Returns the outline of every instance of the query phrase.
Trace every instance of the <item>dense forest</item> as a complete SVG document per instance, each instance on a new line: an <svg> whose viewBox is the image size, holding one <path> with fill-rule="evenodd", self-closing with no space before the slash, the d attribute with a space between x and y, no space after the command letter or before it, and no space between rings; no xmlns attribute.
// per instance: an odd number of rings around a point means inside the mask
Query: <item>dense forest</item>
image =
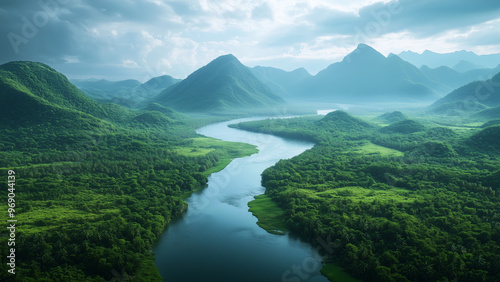
<svg viewBox="0 0 500 282"><path fill-rule="evenodd" d="M500 149L498 141L500 137L500 126L496 125L474 129L454 129L438 126L428 120L399 120L385 127L364 121L341 111L335 111L322 118L315 117L247 122L235 126L241 129L315 141L317 146L290 160L282 160L264 172L262 181L268 195L285 211L287 227L319 247L326 261L341 264L352 276L369 281L500 281Z"/></svg>
<svg viewBox="0 0 500 282"><path fill-rule="evenodd" d="M14 62L0 67L0 151L1 199L5 208L0 217L4 223L8 220L7 207L16 221L15 229L15 276L7 272L10 248L1 247L2 265L0 280L16 279L20 281L100 281L123 280L133 277L138 281L161 281L151 250L153 245L170 220L185 210L188 206L182 199L191 192L204 187L211 172L222 169L233 158L254 153L256 149L251 145L225 142L196 135L194 127L209 121L192 122L186 117L158 105L152 105L153 111L132 111L115 105L98 103L88 98L69 82L65 77L46 65L26 62ZM6 247L9 234L2 232L0 244ZM15 193L14 201L7 206L8 191ZM14 182L8 183L8 175L13 176Z"/></svg>

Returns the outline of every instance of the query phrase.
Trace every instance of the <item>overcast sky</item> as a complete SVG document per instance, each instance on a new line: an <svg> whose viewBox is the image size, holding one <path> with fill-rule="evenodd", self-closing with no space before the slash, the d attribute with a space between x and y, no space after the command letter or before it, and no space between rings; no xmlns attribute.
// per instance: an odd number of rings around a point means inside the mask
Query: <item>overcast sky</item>
<svg viewBox="0 0 500 282"><path fill-rule="evenodd" d="M439 53L467 50L481 54L500 53L500 0L383 0L340 0L336 1L316 0L254 0L250 1L232 0L79 0L45 0L35 1L1 0L0 5L0 63L16 60L43 61L72 78L105 78L114 80L132 78L145 81L152 77L167 74L177 78L183 78L220 55L231 53L247 66L271 66L289 70L304 66L312 75L334 62L339 61L360 43L367 43L385 55L410 50L420 53L427 49Z"/></svg>

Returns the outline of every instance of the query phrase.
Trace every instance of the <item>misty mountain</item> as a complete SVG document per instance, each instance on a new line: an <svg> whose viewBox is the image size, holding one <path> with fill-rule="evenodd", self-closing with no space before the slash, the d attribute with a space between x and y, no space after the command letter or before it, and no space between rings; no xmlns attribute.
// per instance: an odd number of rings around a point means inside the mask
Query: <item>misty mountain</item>
<svg viewBox="0 0 500 282"><path fill-rule="evenodd" d="M263 83L245 66L233 55L225 55L217 58L205 66L192 73L184 80L160 93L154 100L163 105L185 112L209 112L236 111L240 112L252 109L268 108L285 104L284 100Z"/></svg>
<svg viewBox="0 0 500 282"><path fill-rule="evenodd" d="M490 119L496 119L500 118L500 106L496 106L488 109L485 109L473 115L473 117L483 118Z"/></svg>
<svg viewBox="0 0 500 282"><path fill-rule="evenodd" d="M447 66L451 68L458 65L461 61L465 61L470 64L482 66L488 68L492 68L497 67L500 63L500 54L482 55L478 55L472 52L463 50L450 53L445 53L441 54L426 50L421 54L410 51L401 52L398 56L404 60L409 62L418 67L426 65L432 68L436 68L442 66Z"/></svg>
<svg viewBox="0 0 500 282"><path fill-rule="evenodd" d="M451 88L450 91L459 87L467 84L474 81L480 80L484 80L488 79L492 77L500 71L500 66L493 69L477 69L471 70L464 72L459 72L453 69L446 66L443 66L435 68L431 68L425 65L420 67L420 71L425 75L435 81L439 82L444 85Z"/></svg>
<svg viewBox="0 0 500 282"><path fill-rule="evenodd" d="M182 80L166 75L163 76L155 77L142 84L136 80L110 81L102 79L102 80L91 79L85 80L72 80L73 83L88 96L96 100L103 102L110 102L131 108L136 108L172 85Z"/></svg>
<svg viewBox="0 0 500 282"><path fill-rule="evenodd" d="M464 105L469 105L472 103L479 103L485 105L489 107L493 107L500 106L500 72L492 78L488 80L472 82L453 91L444 97L438 100L429 107L436 108L444 104L457 102L459 101L464 103Z"/></svg>
<svg viewBox="0 0 500 282"><path fill-rule="evenodd" d="M486 67L482 65L472 63L472 62L462 60L452 67L452 69L458 72L465 72L477 69L486 69Z"/></svg>
<svg viewBox="0 0 500 282"><path fill-rule="evenodd" d="M394 55L387 58L366 44L359 44L357 48L340 62L332 64L308 81L308 85L303 90L318 98L328 101L353 103L366 102L417 102L430 101L439 98L438 93L450 91L447 87L430 79L421 73L418 68Z"/></svg>
<svg viewBox="0 0 500 282"><path fill-rule="evenodd" d="M276 68L268 67L257 66L251 69L252 73L261 81L269 87L273 91L277 94L283 96L281 97L289 98L300 95L301 86L309 79L313 76L307 72L304 68L300 68L290 72Z"/></svg>

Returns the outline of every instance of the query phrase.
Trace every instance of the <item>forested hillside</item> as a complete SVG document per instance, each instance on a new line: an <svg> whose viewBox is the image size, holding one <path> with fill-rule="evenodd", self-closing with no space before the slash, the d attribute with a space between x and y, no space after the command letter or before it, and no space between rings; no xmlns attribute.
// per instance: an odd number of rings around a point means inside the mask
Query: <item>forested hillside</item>
<svg viewBox="0 0 500 282"><path fill-rule="evenodd" d="M0 173L4 178L0 185L3 192L11 188L15 195L11 213L17 221L15 232L15 277L19 281L107 281L134 278L140 281L161 281L151 251L153 244L171 220L186 209L186 203L181 200L187 194L206 185L208 173L222 169L232 158L255 153L254 146L226 142L198 136L192 127L186 125L185 118L161 106L152 107L152 111L131 111L120 106L98 103L85 96L61 74L43 63L16 62L0 66ZM1 248L2 263L0 280L5 281L14 277L7 272L8 248ZM2 233L0 244L7 246L7 233ZM7 175L15 176L15 184L7 185ZM4 211L0 218L6 223L8 214ZM7 203L7 192L2 194L2 202Z"/></svg>
<svg viewBox="0 0 500 282"><path fill-rule="evenodd" d="M500 281L500 159L498 153L498 125L472 132L456 131L448 128L423 126L418 121L406 120L388 126L389 130L367 125L346 113L332 112L320 120L313 118L298 118L286 120L271 120L240 124L243 129L317 141L314 148L290 160L282 160L262 174L266 192L285 212L287 227L317 245L327 261L341 264L353 276L368 281ZM331 129L336 120L342 125Z"/></svg>

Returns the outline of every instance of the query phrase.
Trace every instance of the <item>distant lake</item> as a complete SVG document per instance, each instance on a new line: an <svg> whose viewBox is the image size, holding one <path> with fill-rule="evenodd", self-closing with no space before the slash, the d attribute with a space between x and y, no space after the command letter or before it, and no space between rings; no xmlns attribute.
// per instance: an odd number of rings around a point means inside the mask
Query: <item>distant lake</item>
<svg viewBox="0 0 500 282"><path fill-rule="evenodd" d="M198 130L199 134L228 141L244 142L258 146L259 153L248 157L236 159L223 170L210 176L207 188L194 194L186 200L190 204L187 212L181 217L172 222L163 234L154 249L156 264L164 281L230 281L234 282L249 281L329 281L319 273L321 265L319 256L310 245L290 235L273 235L260 228L256 223L257 219L249 212L247 204L257 195L264 193L265 188L261 186L261 173L279 160L293 157L312 147L312 143L285 139L269 135L250 132L226 127L230 124L257 119L242 119L209 125Z"/></svg>

